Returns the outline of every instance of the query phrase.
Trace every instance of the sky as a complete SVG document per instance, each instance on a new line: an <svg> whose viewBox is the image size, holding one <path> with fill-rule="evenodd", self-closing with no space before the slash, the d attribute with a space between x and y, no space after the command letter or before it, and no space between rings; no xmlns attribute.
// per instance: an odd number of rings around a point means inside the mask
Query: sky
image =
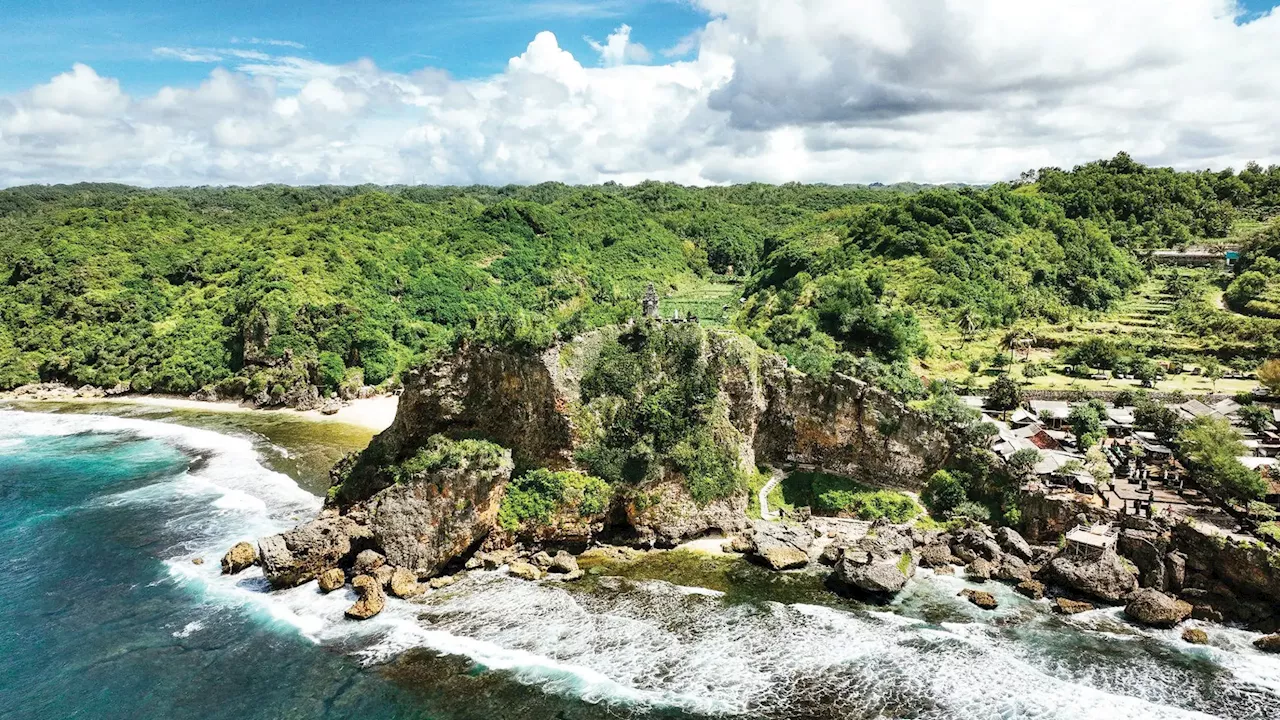
<svg viewBox="0 0 1280 720"><path fill-rule="evenodd" d="M1071 0L481 0L174 3L170 0L4 0L0 30L0 186L108 180L148 186L283 183L484 184L666 180L690 184L745 182L994 182L1043 166L1067 167L1127 151L1143 162L1192 169L1280 163L1280 16L1272 0Z"/></svg>

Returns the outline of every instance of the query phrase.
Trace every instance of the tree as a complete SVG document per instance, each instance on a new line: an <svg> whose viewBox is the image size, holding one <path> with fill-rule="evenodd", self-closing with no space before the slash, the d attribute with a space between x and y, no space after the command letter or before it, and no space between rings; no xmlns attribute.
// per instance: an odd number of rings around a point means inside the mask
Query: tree
<svg viewBox="0 0 1280 720"><path fill-rule="evenodd" d="M1004 373L997 377L988 390L987 404L990 408L998 410L1013 410L1023 403L1023 393L1018 383L1008 374Z"/></svg>
<svg viewBox="0 0 1280 720"><path fill-rule="evenodd" d="M1010 474L1016 482L1025 482L1035 476L1035 468L1040 460L1040 453L1036 450L1028 448L1014 453L1009 457L1007 463Z"/></svg>
<svg viewBox="0 0 1280 720"><path fill-rule="evenodd" d="M1148 359L1143 359L1134 367L1134 376L1141 382L1144 387L1153 387L1159 376L1159 368L1156 363Z"/></svg>
<svg viewBox="0 0 1280 720"><path fill-rule="evenodd" d="M1204 376L1211 381L1211 389L1216 389L1216 383L1223 375L1223 369L1221 365L1215 361L1209 360L1204 363L1203 372Z"/></svg>
<svg viewBox="0 0 1280 720"><path fill-rule="evenodd" d="M336 391L341 385L345 377L345 366L341 358L335 353L326 351L319 354L317 365L318 383L324 392Z"/></svg>
<svg viewBox="0 0 1280 720"><path fill-rule="evenodd" d="M965 488L962 482L948 471L944 470L937 470L929 479L924 490L921 495L922 500L932 513L939 515L945 515L962 503L967 499Z"/></svg>
<svg viewBox="0 0 1280 720"><path fill-rule="evenodd" d="M1104 434L1103 422L1106 417L1106 410L1099 400L1094 399L1086 403L1073 407L1068 416L1067 421L1076 437L1080 448L1089 447L1100 441Z"/></svg>
<svg viewBox="0 0 1280 720"><path fill-rule="evenodd" d="M1207 489L1214 491L1227 498L1243 502L1259 499L1265 494L1266 485L1260 474L1244 466L1237 458L1247 453L1241 435L1225 419L1201 417L1189 423L1178 433L1176 444L1180 455L1199 483Z"/></svg>
<svg viewBox="0 0 1280 720"><path fill-rule="evenodd" d="M1272 414L1268 408L1257 404L1249 404L1241 407L1238 413L1241 419L1249 428L1255 432L1262 432L1271 424L1272 418Z"/></svg>
<svg viewBox="0 0 1280 720"><path fill-rule="evenodd" d="M1260 383L1273 395L1280 395L1280 358L1274 358L1266 361L1259 366L1256 372L1257 377Z"/></svg>

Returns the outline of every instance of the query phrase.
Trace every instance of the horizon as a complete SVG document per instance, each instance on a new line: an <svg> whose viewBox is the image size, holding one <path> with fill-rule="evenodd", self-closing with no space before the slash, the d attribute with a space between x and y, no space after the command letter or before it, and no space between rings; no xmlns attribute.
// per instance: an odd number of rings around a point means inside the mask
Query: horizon
<svg viewBox="0 0 1280 720"><path fill-rule="evenodd" d="M695 187L747 183L984 185L1013 180L1027 168L1073 166L1126 151L1142 164L1186 170L1280 163L1280 142L1270 130L1280 102L1269 68L1280 65L1280 16L1271 0L1203 0L1030 6L999 0L966 3L790 0L543 0L413 5L390 1L365 7L285 3L236 13L235 4L182 9L149 0L143 3L110 2L89 11L72 2L18 3L0 40L18 52L0 75L0 187L102 181L144 187L299 185L450 186L672 182Z"/></svg>

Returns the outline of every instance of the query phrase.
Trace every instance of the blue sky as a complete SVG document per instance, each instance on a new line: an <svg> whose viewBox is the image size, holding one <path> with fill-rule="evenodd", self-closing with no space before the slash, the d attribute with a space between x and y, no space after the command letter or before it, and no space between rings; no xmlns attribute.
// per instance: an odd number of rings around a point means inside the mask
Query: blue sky
<svg viewBox="0 0 1280 720"><path fill-rule="evenodd" d="M384 69L404 72L427 66L441 67L460 79L500 73L509 58L520 54L539 31L552 30L564 48L586 63L594 56L584 37L602 40L623 22L633 26L632 39L657 53L708 22L706 14L679 0L451 0L355 2L348 0L220 0L216 2L175 2L171 0L5 0L0 33L0 93L15 91L46 80L80 62L91 66L100 74L117 78L128 92L149 92L163 85L196 82L208 73L210 67L155 56L155 47L229 47L235 38L246 48L251 38L289 41L306 47L271 46L275 49L334 65L367 56Z"/></svg>
<svg viewBox="0 0 1280 720"><path fill-rule="evenodd" d="M0 185L95 180L148 185L294 183L515 183L667 180L692 184L743 182L993 182L1046 166L1067 167L1124 151L1149 164L1197 169L1280 163L1280 75L1280 0L813 0L308 0L0 0Z"/></svg>

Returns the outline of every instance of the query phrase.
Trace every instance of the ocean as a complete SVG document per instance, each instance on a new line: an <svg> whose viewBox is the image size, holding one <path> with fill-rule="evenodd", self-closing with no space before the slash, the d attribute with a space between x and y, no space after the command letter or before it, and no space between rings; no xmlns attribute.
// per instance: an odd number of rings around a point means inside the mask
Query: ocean
<svg viewBox="0 0 1280 720"><path fill-rule="evenodd" d="M965 579L921 573L891 606L868 606L834 597L811 575L770 573L745 563L682 553L659 553L576 584L531 583L484 571L413 603L393 600L382 614L361 624L342 617L354 597L347 589L324 596L313 584L271 594L255 568L232 578L219 575L219 558L229 545L287 528L319 509L325 466L361 437L343 437L327 445L313 434L341 431L319 425L309 433L265 432L237 414L213 421L157 412L135 417L0 410L0 718L485 718L1107 718L1280 718L1280 658L1253 650L1249 631L1204 624L1212 644L1188 646L1175 630L1136 629L1111 608L1064 618L996 583L984 584L1001 602L997 611L978 610L957 596Z"/></svg>

